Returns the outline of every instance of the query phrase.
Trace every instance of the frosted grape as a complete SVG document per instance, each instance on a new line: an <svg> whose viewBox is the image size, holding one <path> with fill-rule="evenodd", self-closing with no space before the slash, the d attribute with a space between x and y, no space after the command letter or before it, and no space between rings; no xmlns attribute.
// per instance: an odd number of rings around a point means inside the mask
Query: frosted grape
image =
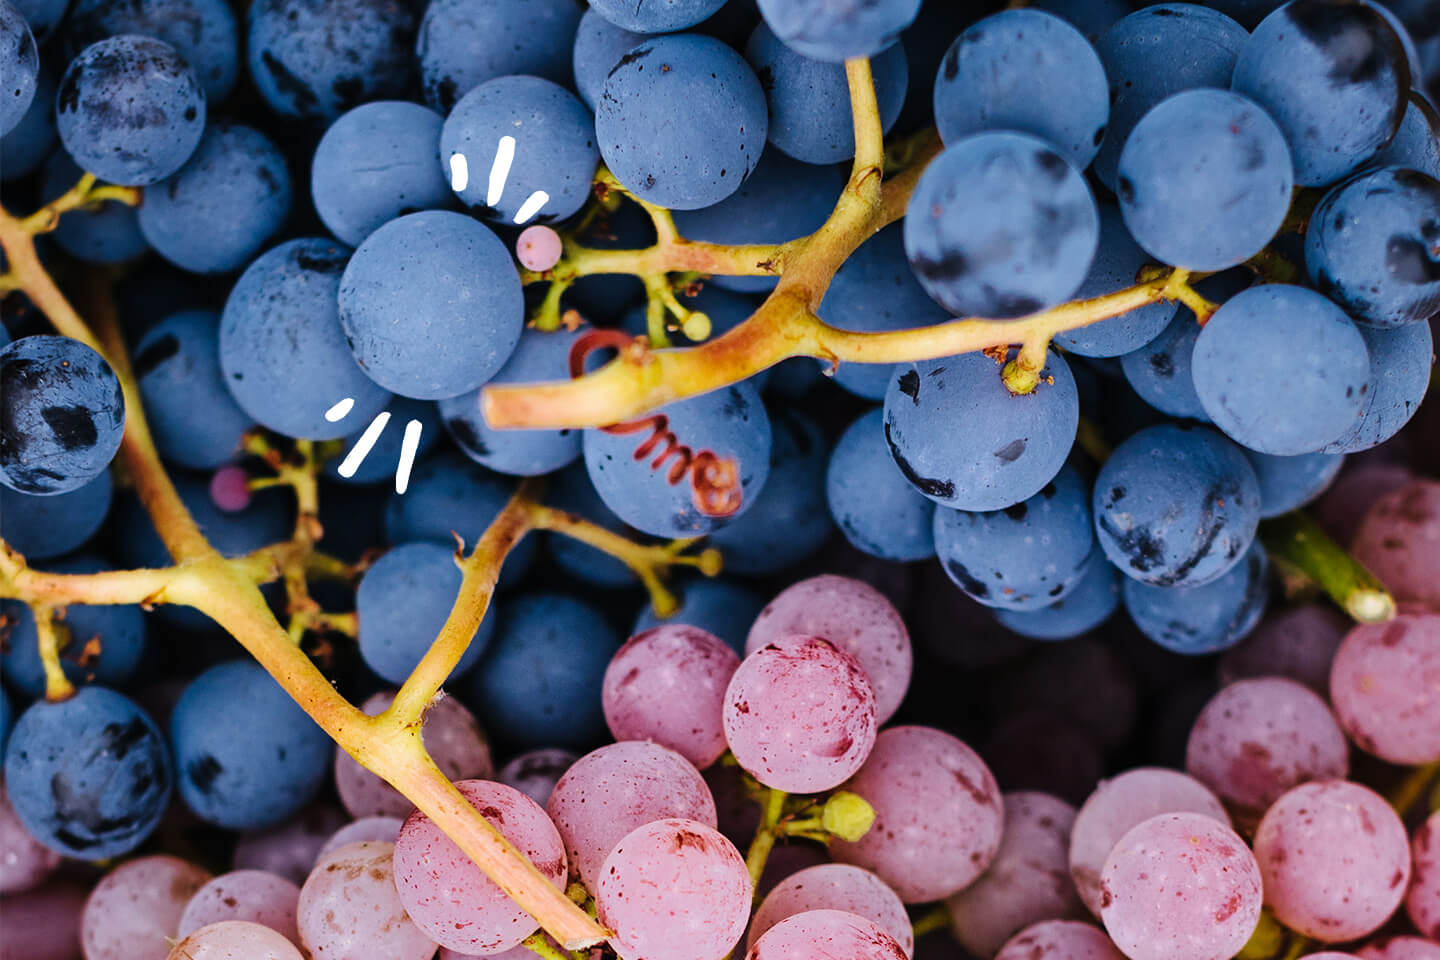
<svg viewBox="0 0 1440 960"><path fill-rule="evenodd" d="M1417 929L1431 939L1440 941L1440 811L1436 811L1417 829L1412 839L1412 883L1405 901L1408 914Z"/></svg>
<svg viewBox="0 0 1440 960"><path fill-rule="evenodd" d="M826 639L813 636L795 636L769 643L745 657L726 689L723 719L726 740L741 767L766 786L792 793L816 793L836 787L861 768L875 741L877 725L874 693L858 660Z"/></svg>
<svg viewBox="0 0 1440 960"><path fill-rule="evenodd" d="M379 956L391 960L430 960L437 946L407 915L396 888L393 862L394 844L362 842L341 847L321 858L301 888L297 917L301 946L315 960L370 960Z"/></svg>
<svg viewBox="0 0 1440 960"><path fill-rule="evenodd" d="M747 951L746 960L789 960L812 957L833 957L848 960L903 960L907 955L899 943L880 925L859 915L841 910L821 909L797 914L776 924Z"/></svg>
<svg viewBox="0 0 1440 960"><path fill-rule="evenodd" d="M1432 609L1440 609L1440 481L1421 479L1378 499L1365 515L1351 545L1353 555L1380 579L1400 603L1417 603Z"/></svg>
<svg viewBox="0 0 1440 960"><path fill-rule="evenodd" d="M340 828L327 840L320 850L318 856L323 856L340 847L353 843L366 841L392 843L397 839L403 820L397 817L373 816L361 818Z"/></svg>
<svg viewBox="0 0 1440 960"><path fill-rule="evenodd" d="M740 661L734 651L719 638L697 627L677 623L658 626L633 636L613 657L605 673L602 689L602 703L608 727L616 740L652 740L679 753L701 770L715 762L726 749L722 719L724 692Z"/></svg>
<svg viewBox="0 0 1440 960"><path fill-rule="evenodd" d="M265 871L243 870L220 875L209 881L191 897L179 919L176 936L186 937L208 925L230 921L242 921L267 927L289 941L298 940L296 914L300 888L285 878Z"/></svg>
<svg viewBox="0 0 1440 960"><path fill-rule="evenodd" d="M1036 924L1023 930L1005 944L995 956L993 960L1123 960L1123 956L1105 933L1089 923L1061 920L1053 920Z"/></svg>
<svg viewBox="0 0 1440 960"><path fill-rule="evenodd" d="M288 878L298 884L303 884L325 843L347 821L342 811L329 805L318 804L309 808L291 821L269 830L241 834L232 859L232 868L236 870L246 869L265 870Z"/></svg>
<svg viewBox="0 0 1440 960"><path fill-rule="evenodd" d="M757 941L776 924L793 916L816 910L838 910L857 915L873 922L892 936L907 958L914 955L914 937L912 925L898 896L875 874L853 865L829 863L803 869L783 879L765 897L754 914L747 936L747 949L753 949Z"/></svg>
<svg viewBox="0 0 1440 960"><path fill-rule="evenodd" d="M27 891L39 885L61 865L61 857L35 840L17 818L1 783L0 786L0 895L9 896Z"/></svg>
<svg viewBox="0 0 1440 960"><path fill-rule="evenodd" d="M1440 759L1440 614L1406 611L1387 623L1355 625L1342 643L1331 665L1330 698L1343 730L1365 751L1395 764L1421 764Z"/></svg>
<svg viewBox="0 0 1440 960"><path fill-rule="evenodd" d="M498 776L499 781L520 791L543 806L547 803L555 785L563 774L578 758L575 754L561 748L542 748L523 753L510 760L501 770Z"/></svg>
<svg viewBox="0 0 1440 960"><path fill-rule="evenodd" d="M1430 940L1411 936L1396 936L1375 941L1361 948L1356 956L1361 960L1440 960L1440 945Z"/></svg>
<svg viewBox="0 0 1440 960"><path fill-rule="evenodd" d="M732 843L714 829L691 819L665 819L646 824L627 834L606 857L595 893L600 923L616 932L609 942L623 960L663 957L667 960L721 960L738 943L749 917L752 889L744 859Z"/></svg>
<svg viewBox="0 0 1440 960"><path fill-rule="evenodd" d="M562 253L562 242L560 236L551 228L542 224L535 224L522 231L516 241L516 249L517 259L526 270L539 271L550 270L559 260Z"/></svg>
<svg viewBox="0 0 1440 960"><path fill-rule="evenodd" d="M81 917L81 940L86 960L164 960L171 948L166 938L174 938L185 907L195 892L211 879L210 873L199 866L172 856L158 855L131 860L116 868L100 880L88 898Z"/></svg>
<svg viewBox="0 0 1440 960"><path fill-rule="evenodd" d="M1219 674L1222 683L1231 683L1246 677L1287 677L1300 682L1322 696L1328 694L1330 668L1336 649L1354 622L1330 604L1317 602L1287 608L1267 615L1245 641L1225 652L1220 661Z"/></svg>
<svg viewBox="0 0 1440 960"><path fill-rule="evenodd" d="M301 953L290 941L269 927L260 924L242 921L223 921L202 927L177 944L168 956L168 960L303 960Z"/></svg>

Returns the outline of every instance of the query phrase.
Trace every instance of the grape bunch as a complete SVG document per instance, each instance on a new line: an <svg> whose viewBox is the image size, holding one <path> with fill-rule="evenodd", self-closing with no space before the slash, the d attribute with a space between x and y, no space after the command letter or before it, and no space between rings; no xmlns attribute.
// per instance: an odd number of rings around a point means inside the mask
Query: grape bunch
<svg viewBox="0 0 1440 960"><path fill-rule="evenodd" d="M1440 407L1427 402L1440 311L1440 19L1429 0L0 0L0 960L794 960L1345 960L1440 959Z"/></svg>

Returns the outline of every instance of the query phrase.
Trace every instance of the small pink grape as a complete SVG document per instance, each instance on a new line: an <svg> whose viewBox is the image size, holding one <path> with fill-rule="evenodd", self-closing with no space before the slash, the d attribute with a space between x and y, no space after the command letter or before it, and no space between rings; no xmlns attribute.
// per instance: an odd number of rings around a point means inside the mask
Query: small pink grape
<svg viewBox="0 0 1440 960"><path fill-rule="evenodd" d="M1440 759L1440 613L1402 612L1389 622L1356 625L1345 638L1332 664L1330 693L1335 712L1346 733L1362 749L1389 762L1402 765L1424 764Z"/></svg>
<svg viewBox="0 0 1440 960"><path fill-rule="evenodd" d="M322 847L319 856L323 856L333 850L351 843L366 841L394 843L404 820L397 817L374 816L361 818L340 828Z"/></svg>
<svg viewBox="0 0 1440 960"><path fill-rule="evenodd" d="M192 896L211 879L211 874L202 867L173 856L156 855L131 860L118 866L100 880L88 898L81 919L81 939L86 960L163 960L169 951L168 939L176 936L181 917Z"/></svg>
<svg viewBox="0 0 1440 960"><path fill-rule="evenodd" d="M1035 924L1019 932L1002 946L993 960L1124 960L1124 956L1103 931L1088 923L1065 920L1052 920Z"/></svg>
<svg viewBox="0 0 1440 960"><path fill-rule="evenodd" d="M212 502L222 511L237 512L245 510L251 502L251 494L248 474L243 468L235 465L227 465L216 470L210 480L209 491Z"/></svg>
<svg viewBox="0 0 1440 960"><path fill-rule="evenodd" d="M298 940L296 914L300 888L285 878L268 872L245 870L223 874L211 880L198 890L186 905L178 923L177 937L186 937L205 926L224 921L244 921L268 927L289 941Z"/></svg>
<svg viewBox="0 0 1440 960"><path fill-rule="evenodd" d="M543 806L547 803L555 785L561 777L578 758L573 752L559 748L541 748L517 755L504 765L498 775L499 781L520 791Z"/></svg>
<svg viewBox="0 0 1440 960"><path fill-rule="evenodd" d="M1440 481L1419 479L1414 482L1379 499L1365 515L1351 545L1351 551L1355 558L1377 576L1400 604L1417 604L1432 610L1440 610Z"/></svg>
<svg viewBox="0 0 1440 960"><path fill-rule="evenodd" d="M1440 943L1430 940L1412 936L1395 936L1375 941L1361 948L1357 955L1360 960L1440 960Z"/></svg>
<svg viewBox="0 0 1440 960"><path fill-rule="evenodd" d="M811 867L792 874L780 882L763 900L753 916L747 936L747 949L753 948L762 935L787 918L813 910L843 910L873 921L895 939L907 958L914 955L914 931L904 906L897 895L874 873L852 865L832 863Z"/></svg>
<svg viewBox="0 0 1440 960"><path fill-rule="evenodd" d="M296 913L301 945L313 960L430 960L437 946L408 916L397 889L394 867L394 844L360 841L341 847L320 858L303 884Z"/></svg>
<svg viewBox="0 0 1440 960"><path fill-rule="evenodd" d="M1284 676L1298 681L1322 696L1328 696L1330 669L1335 653L1353 621L1332 605L1318 602L1287 608L1267 615L1248 638L1222 655L1219 666L1221 683L1227 684L1249 677Z"/></svg>
<svg viewBox="0 0 1440 960"><path fill-rule="evenodd" d="M168 956L168 960L303 960L302 955L292 942L269 927L258 923L231 920L212 923L198 929L176 944Z"/></svg>
<svg viewBox="0 0 1440 960"><path fill-rule="evenodd" d="M774 925L747 951L745 960L800 960L804 958L843 958L847 960L905 960L907 955L899 943L880 925L864 917L840 910L818 909L794 915Z"/></svg>
<svg viewBox="0 0 1440 960"><path fill-rule="evenodd" d="M16 817L3 786L0 782L0 896L11 896L36 888L58 869L62 861L61 857L36 841Z"/></svg>
<svg viewBox="0 0 1440 960"><path fill-rule="evenodd" d="M1440 811L1436 811L1417 829L1412 839L1412 883L1406 898L1407 911L1416 928L1430 939L1440 941Z"/></svg>
<svg viewBox="0 0 1440 960"><path fill-rule="evenodd" d="M558 233L550 227L536 224L528 227L521 232L516 242L517 259L527 270L541 272L551 269L561 258L563 250L563 243Z"/></svg>
<svg viewBox="0 0 1440 960"><path fill-rule="evenodd" d="M1396 463L1352 457L1335 481L1313 506L1312 512L1317 523L1343 547L1349 547L1369 510L1381 498L1414 482L1418 477L1409 467Z"/></svg>

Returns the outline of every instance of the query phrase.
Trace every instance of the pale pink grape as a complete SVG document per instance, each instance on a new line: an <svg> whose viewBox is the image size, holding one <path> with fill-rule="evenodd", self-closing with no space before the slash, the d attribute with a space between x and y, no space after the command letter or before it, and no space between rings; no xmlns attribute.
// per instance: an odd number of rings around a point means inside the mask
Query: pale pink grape
<svg viewBox="0 0 1440 960"><path fill-rule="evenodd" d="M499 781L523 793L542 806L546 804L558 780L578 758L576 754L560 748L542 748L523 753L510 760L498 773Z"/></svg>
<svg viewBox="0 0 1440 960"><path fill-rule="evenodd" d="M599 922L615 933L609 942L623 960L722 960L739 941L749 917L752 889L744 859L732 843L712 827L693 820L667 819L645 824L626 835L605 858L596 895Z"/></svg>
<svg viewBox="0 0 1440 960"><path fill-rule="evenodd" d="M343 811L328 804L314 804L291 820L268 830L241 834L232 858L232 870L251 869L262 870L283 876L302 886L326 841L349 820Z"/></svg>
<svg viewBox="0 0 1440 960"><path fill-rule="evenodd" d="M1356 625L1345 638L1332 664L1330 693L1335 712L1343 729L1360 748L1393 764L1416 765L1440 760L1440 614L1403 612L1389 622Z"/></svg>
<svg viewBox="0 0 1440 960"><path fill-rule="evenodd" d="M9 896L30 890L38 886L59 868L62 857L42 845L23 827L10 804L2 783L0 783L0 895Z"/></svg>
<svg viewBox="0 0 1440 960"><path fill-rule="evenodd" d="M1351 545L1353 556L1378 577L1400 604L1417 604L1433 611L1440 611L1440 481L1421 479L1382 497L1366 513Z"/></svg>
<svg viewBox="0 0 1440 960"><path fill-rule="evenodd" d="M210 497L215 506L226 512L237 512L246 509L252 501L248 474L241 466L229 465L219 468L212 475L209 486Z"/></svg>
<svg viewBox="0 0 1440 960"><path fill-rule="evenodd" d="M300 889L286 878L262 871L245 870L223 874L211 880L198 890L186 905L178 923L177 936L185 937L205 926L224 921L243 921L260 924L273 930L289 941L298 940L296 914Z"/></svg>
<svg viewBox="0 0 1440 960"><path fill-rule="evenodd" d="M779 883L763 900L753 916L747 936L747 949L753 948L758 939L778 923L790 917L813 910L838 910L858 915L874 922L894 938L907 957L914 957L913 927L901 899L878 877L869 871L850 865L833 863L807 868L791 875Z"/></svg>
<svg viewBox="0 0 1440 960"><path fill-rule="evenodd" d="M1331 604L1315 602L1287 608L1267 615L1248 638L1222 655L1219 666L1220 681L1225 684L1252 677L1283 676L1298 681L1322 696L1328 696L1330 669L1335 653L1353 621Z"/></svg>
<svg viewBox="0 0 1440 960"><path fill-rule="evenodd" d="M875 742L877 727L875 698L869 681L858 660L823 637L795 636L768 643L746 657L727 686L723 719L726 740L739 765L763 784L790 793L817 793L836 787L860 769Z"/></svg>
<svg viewBox="0 0 1440 960"><path fill-rule="evenodd" d="M911 639L899 612L885 595L868 584L850 577L823 575L798 582L780 593L757 617L746 640L746 658L768 644L795 635L819 636L857 658L874 692L878 723L884 723L896 712L909 686L913 663Z"/></svg>
<svg viewBox="0 0 1440 960"><path fill-rule="evenodd" d="M103 877L90 894L81 917L81 939L86 960L164 960L171 950L167 938L175 938L184 908L196 892L211 879L211 874L202 867L173 856L154 855L125 862Z"/></svg>
<svg viewBox="0 0 1440 960"><path fill-rule="evenodd" d="M464 953L494 953L516 946L538 928L538 923L516 904L422 812L416 811L405 821L395 845L394 875L401 901L418 927L438 943ZM463 780L454 784L470 803L556 887L564 890L567 873L566 853L560 835L540 805L516 790L494 781Z"/></svg>
<svg viewBox="0 0 1440 960"><path fill-rule="evenodd" d="M1299 933L1325 943L1341 942L1368 935L1381 927L1402 903L1410 873L1409 839L1401 821L1385 799L1362 784L1333 780L1303 784L1289 791L1272 805L1259 824L1253 844L1264 877L1265 901L1280 922Z"/></svg>
<svg viewBox="0 0 1440 960"><path fill-rule="evenodd" d="M517 259L525 269L538 272L549 270L558 262L562 255L563 247L559 234L553 229L544 225L532 225L521 232L516 242Z"/></svg>
<svg viewBox="0 0 1440 960"><path fill-rule="evenodd" d="M602 703L607 724L615 740L652 740L681 754L701 770L713 764L726 750L722 718L725 689L741 661L725 642L704 630L684 624L664 624L634 636L614 655L605 673L602 689Z"/></svg>
<svg viewBox="0 0 1440 960"><path fill-rule="evenodd" d="M292 942L269 927L261 924L234 920L213 923L200 928L175 945L167 960L303 960L302 955Z"/></svg>
<svg viewBox="0 0 1440 960"><path fill-rule="evenodd" d="M321 857L302 887L297 911L300 945L315 960L430 960L438 946L407 915L396 888L393 860L394 844L361 841L342 847Z"/></svg>
<svg viewBox="0 0 1440 960"><path fill-rule="evenodd" d="M81 960L80 922L88 890L73 881L57 880L20 894L0 896L0 960Z"/></svg>
<svg viewBox="0 0 1440 960"><path fill-rule="evenodd" d="M1132 828L1158 814L1177 812L1202 813L1229 827L1230 820L1220 800L1200 782L1182 773L1162 768L1144 767L1131 770L1101 783L1081 807L1072 826L1069 854L1070 871L1083 904L1098 918L1101 910L1100 876L1105 860L1118 840Z"/></svg>
<svg viewBox="0 0 1440 960"><path fill-rule="evenodd" d="M969 886L947 899L946 906L955 936L966 949L978 956L992 956L1017 932L1041 921L1066 919L1083 913L1068 867L1070 832L1076 813L1075 808L1056 797L1039 792L1016 792L1004 794L1004 829L998 851L988 870Z"/></svg>
<svg viewBox="0 0 1440 960"><path fill-rule="evenodd" d="M983 760L966 744L942 730L919 726L899 726L881 732L865 765L845 787L868 801L877 814L871 829L855 843L837 839L831 843L831 854L837 861L855 864L875 872L907 903L922 903L942 899L968 886L987 869L998 851L1005 815L999 788Z"/></svg>
<svg viewBox="0 0 1440 960"><path fill-rule="evenodd" d="M1337 478L1313 506L1312 513L1321 527L1342 546L1349 547L1369 510L1379 499L1414 482L1418 475L1408 467L1401 464L1374 460L1363 461L1353 456Z"/></svg>
<svg viewBox="0 0 1440 960"><path fill-rule="evenodd" d="M441 948L438 955L438 960L477 960L482 956L490 960L535 960L537 955L528 947L521 945L499 953L483 955L471 954L462 954L445 947ZM548 942L558 950L558 945L547 937Z"/></svg>
<svg viewBox="0 0 1440 960"><path fill-rule="evenodd" d="M1430 939L1440 941L1440 811L1436 811L1417 829L1412 839L1412 883L1406 898L1407 911L1416 928Z"/></svg>
<svg viewBox="0 0 1440 960"><path fill-rule="evenodd" d="M1124 960L1124 955L1118 950L1105 932L1088 923L1063 920L1052 920L1035 924L1021 931L1002 946L993 960Z"/></svg>
<svg viewBox="0 0 1440 960"><path fill-rule="evenodd" d="M1352 953L1326 950L1315 953L1305 954L1306 960L1357 960L1357 955Z"/></svg>
<svg viewBox="0 0 1440 960"><path fill-rule="evenodd" d="M323 856L331 851L347 844L365 841L394 843L404 820L397 817L381 816L370 816L361 818L340 828L326 842L320 851L319 856Z"/></svg>
<svg viewBox="0 0 1440 960"><path fill-rule="evenodd" d="M1107 858L1101 874L1102 922L1115 945L1132 960L1227 960L1244 946L1258 925L1263 901L1260 869L1247 845L1233 830L1205 814L1165 813L1146 820L1121 837Z"/></svg>
<svg viewBox="0 0 1440 960"><path fill-rule="evenodd" d="M807 960L813 958L842 958L846 960L903 960L908 956L900 944L880 925L871 920L853 913L832 909L817 909L791 916L774 925L746 952L746 960Z"/></svg>
<svg viewBox="0 0 1440 960"><path fill-rule="evenodd" d="M659 819L676 818L699 821L712 828L718 824L714 799L698 770L682 755L653 742L626 741L599 748L576 761L556 785L545 808L563 840L571 875L579 878L592 893L596 888L602 864L615 845L635 828Z"/></svg>
<svg viewBox="0 0 1440 960"><path fill-rule="evenodd" d="M427 710L422 731L423 742L432 758L449 779L491 779L495 774L489 743L473 714L457 700L447 697L436 702ZM362 766L344 750L335 753L334 773L337 790L343 804L352 817L359 818L372 816L405 817L414 809L414 805L394 788ZM394 701L395 691L381 691L368 698L360 707L369 716L379 715Z"/></svg>
<svg viewBox="0 0 1440 960"><path fill-rule="evenodd" d="M1411 936L1395 936L1376 941L1361 948L1357 955L1360 960L1440 960L1440 944L1432 940Z"/></svg>

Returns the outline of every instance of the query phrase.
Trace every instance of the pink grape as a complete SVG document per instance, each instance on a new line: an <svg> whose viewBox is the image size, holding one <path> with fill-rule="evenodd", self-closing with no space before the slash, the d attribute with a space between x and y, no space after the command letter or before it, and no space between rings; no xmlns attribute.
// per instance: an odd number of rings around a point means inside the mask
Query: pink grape
<svg viewBox="0 0 1440 960"><path fill-rule="evenodd" d="M285 878L261 871L236 871L215 877L198 890L185 906L177 927L177 936L185 937L205 926L223 921L245 921L262 925L275 931L288 941L298 940L296 914L300 888Z"/></svg>
<svg viewBox="0 0 1440 960"><path fill-rule="evenodd" d="M192 896L211 879L211 874L200 866L172 856L154 855L125 862L103 877L90 894L81 917L81 940L86 960L165 960L170 950L168 939L176 936L181 917Z"/></svg>
<svg viewBox="0 0 1440 960"><path fill-rule="evenodd" d="M1378 929L1402 903L1410 873L1409 839L1402 823L1385 799L1361 784L1334 780L1301 784L1277 800L1261 819L1253 844L1264 877L1265 899L1281 923L1302 934L1328 944L1360 938Z"/></svg>
<svg viewBox="0 0 1440 960"><path fill-rule="evenodd" d="M374 816L361 818L340 828L328 839L319 852L320 857L333 850L350 843L365 841L394 843L404 820L397 817L381 816Z"/></svg>
<svg viewBox="0 0 1440 960"><path fill-rule="evenodd" d="M495 774L489 743L473 714L455 698L446 697L433 704L426 713L421 735L427 750L448 779L491 779ZM362 766L341 749L335 754L334 773L337 791L346 810L355 818L374 816L407 817L414 805L394 788ZM395 691L383 691L373 695L362 704L362 711L372 716L382 713L394 701Z"/></svg>
<svg viewBox="0 0 1440 960"><path fill-rule="evenodd" d="M1376 941L1361 948L1358 954L1359 960L1440 960L1440 943L1430 940L1412 936L1395 936Z"/></svg>
<svg viewBox="0 0 1440 960"><path fill-rule="evenodd" d="M233 465L219 467L212 475L209 486L210 497L215 506L226 512L238 512L247 508L252 500L248 473L241 467Z"/></svg>
<svg viewBox="0 0 1440 960"><path fill-rule="evenodd" d="M908 958L914 955L914 933L910 920L899 897L876 875L859 867L843 864L823 864L794 873L779 883L763 900L752 918L747 938L747 950L753 948L760 937L780 922L792 916L815 910L838 910L857 915L874 922L892 936Z"/></svg>
<svg viewBox="0 0 1440 960"><path fill-rule="evenodd" d="M1353 621L1330 604L1310 603L1288 608L1267 615L1248 638L1222 655L1219 666L1220 681L1225 684L1252 677L1281 676L1298 681L1322 696L1328 696L1330 668L1336 651Z"/></svg>
<svg viewBox="0 0 1440 960"><path fill-rule="evenodd" d="M664 624L634 636L613 656L604 676L601 698L607 725L616 740L652 740L681 754L701 770L713 764L726 750L722 718L725 690L740 661L734 651L718 638L704 630L684 624Z"/></svg>
<svg viewBox="0 0 1440 960"><path fill-rule="evenodd" d="M843 958L847 960L903 960L908 956L902 947L885 928L871 920L853 913L832 909L817 909L794 915L775 924L746 953L745 960L800 960L804 958Z"/></svg>
<svg viewBox="0 0 1440 960"><path fill-rule="evenodd" d="M1440 481L1421 479L1382 497L1366 513L1351 545L1352 554L1382 581L1399 604L1417 604L1433 611L1440 610Z"/></svg>
<svg viewBox="0 0 1440 960"><path fill-rule="evenodd" d="M4 790L3 783L0 783L0 895L9 896L30 890L38 886L58 869L62 858L36 841L20 822L13 809Z"/></svg>
<svg viewBox="0 0 1440 960"><path fill-rule="evenodd" d="M868 868L886 882L907 903L922 903L942 899L974 882L992 863L1000 843L1005 814L998 785L980 757L962 741L939 730L920 726L899 726L880 732L867 763L845 787L867 800L877 813L871 829L856 842L833 840L830 853L836 860Z"/></svg>
<svg viewBox="0 0 1440 960"><path fill-rule="evenodd" d="M508 762L498 774L499 781L523 793L542 806L547 803L555 785L563 774L579 757L572 752L559 748L543 748L522 753Z"/></svg>
<svg viewBox="0 0 1440 960"><path fill-rule="evenodd" d="M1035 924L1021 931L1009 940L994 956L994 960L1124 960L1123 956L1104 932L1089 923L1064 920L1052 920Z"/></svg>
<svg viewBox="0 0 1440 960"><path fill-rule="evenodd" d="M1252 827L1269 806L1290 788L1309 780L1342 779L1348 775L1348 744L1327 703L1302 684L1286 678L1269 677L1238 681L1220 690L1203 709L1191 729L1186 755L1186 772L1215 792L1233 811L1238 822Z"/></svg>
<svg viewBox="0 0 1440 960"><path fill-rule="evenodd" d="M973 883L945 901L952 928L961 945L977 956L993 956L1016 932L1039 922L1081 916L1082 908L1068 869L1069 834L1076 814L1075 808L1052 795L1034 792L1017 792L1004 794L1004 826L999 849L988 870Z"/></svg>
<svg viewBox="0 0 1440 960"><path fill-rule="evenodd" d="M1414 482L1418 477L1409 467L1396 463L1370 461L1357 463L1358 458L1353 458L1313 507L1313 515L1321 527L1342 546L1348 547L1372 505L1381 498Z"/></svg>
<svg viewBox="0 0 1440 960"><path fill-rule="evenodd" d="M315 960L431 960L437 945L408 917L396 888L393 860L394 844L361 841L339 848L320 858L302 886L297 911L300 945Z"/></svg>
<svg viewBox="0 0 1440 960"><path fill-rule="evenodd" d="M563 246L559 234L552 228L542 225L532 225L521 232L516 242L517 259L525 269L533 271L545 271L551 269L561 258Z"/></svg>
<svg viewBox="0 0 1440 960"><path fill-rule="evenodd" d="M1228 826L1230 820L1220 800L1200 782L1184 774L1163 768L1141 767L1102 782L1081 807L1072 826L1069 853L1070 872L1082 902L1098 919L1101 912L1100 874L1107 857L1120 838L1138 824L1161 813L1188 812L1204 814Z"/></svg>
<svg viewBox="0 0 1440 960"><path fill-rule="evenodd" d="M290 821L268 830L241 834L232 858L232 870L255 869L278 874L302 886L315 863L320 850L333 833L347 823L348 819L342 811L328 804L315 804Z"/></svg>
<svg viewBox="0 0 1440 960"><path fill-rule="evenodd" d="M746 658L770 643L795 635L820 636L856 658L866 675L874 693L878 723L885 723L898 708L910 683L913 657L910 636L898 611L885 595L867 583L849 577L822 575L798 582L780 593L757 617L746 640Z"/></svg>
<svg viewBox="0 0 1440 960"><path fill-rule="evenodd" d="M669 817L696 820L712 828L717 825L717 810L707 784L692 764L681 755L658 744L639 741L627 741L602 747L577 760L557 783L545 808L564 842L565 853L572 876L576 876L593 892L596 888L602 864L614 846L637 826Z"/></svg>
<svg viewBox="0 0 1440 960"><path fill-rule="evenodd" d="M1407 911L1416 928L1430 939L1440 941L1440 811L1436 811L1417 829L1412 839L1412 883L1406 898Z"/></svg>
<svg viewBox="0 0 1440 960"><path fill-rule="evenodd" d="M1357 955L1352 953L1335 951L1320 951L1320 952L1305 954L1306 960L1357 960Z"/></svg>
<svg viewBox="0 0 1440 960"><path fill-rule="evenodd" d="M80 938L80 920L87 896L86 889L73 881L57 880L21 894L0 896L0 960L79 960L82 956Z"/></svg>
<svg viewBox="0 0 1440 960"><path fill-rule="evenodd" d="M292 942L267 926L249 922L232 920L213 923L201 927L177 944L169 954L168 960L303 960L301 953Z"/></svg>
<svg viewBox="0 0 1440 960"><path fill-rule="evenodd" d="M1331 700L1342 728L1360 748L1391 763L1406 765L1422 764L1440 760L1440 614L1402 612L1389 622L1356 625L1346 637L1335 657L1331 672Z"/></svg>
<svg viewBox="0 0 1440 960"><path fill-rule="evenodd" d="M516 946L539 927L536 921L517 905L423 813L417 810L405 821L394 847L394 881L403 905L417 926L435 942L464 953L494 953ZM560 834L540 806L519 791L494 781L463 780L454 784L469 802L556 887L564 890L567 873L566 854Z"/></svg>
<svg viewBox="0 0 1440 960"><path fill-rule="evenodd" d="M528 947L521 945L499 953L486 955L462 954L445 947L441 948L438 955L438 960L477 960L482 956L490 960L535 960L537 955ZM553 940L549 940L550 944L558 949Z"/></svg>
<svg viewBox="0 0 1440 960"><path fill-rule="evenodd" d="M749 918L753 890L744 859L733 844L712 827L694 820L671 818L645 824L626 834L605 859L595 894L599 921L616 934L608 941L622 959L663 958L667 960L722 960L738 942Z"/></svg>
<svg viewBox="0 0 1440 960"><path fill-rule="evenodd" d="M795 636L768 643L746 657L727 686L723 719L726 740L739 765L763 784L790 793L817 793L836 787L861 768L875 741L877 726L875 699L869 681L858 660L824 638L813 636Z"/></svg>
<svg viewBox="0 0 1440 960"><path fill-rule="evenodd" d="M1146 820L1122 836L1106 859L1101 875L1102 921L1113 942L1130 960L1226 960L1247 943L1259 921L1263 901L1260 869L1245 842L1227 826L1202 813L1164 813Z"/></svg>

